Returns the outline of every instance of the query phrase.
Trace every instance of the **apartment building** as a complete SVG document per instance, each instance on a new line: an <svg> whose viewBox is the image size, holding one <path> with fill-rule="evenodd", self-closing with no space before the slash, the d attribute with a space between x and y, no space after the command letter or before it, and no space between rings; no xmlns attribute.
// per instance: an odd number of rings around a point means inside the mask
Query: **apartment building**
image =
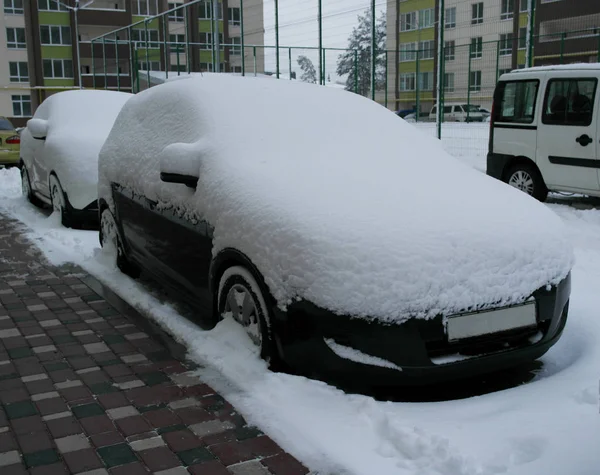
<svg viewBox="0 0 600 475"><path fill-rule="evenodd" d="M0 81L0 116L8 116L16 126L24 125L39 104L49 95L58 91L81 86L87 88L108 88L129 91L136 90L135 79L139 70L208 71L215 69L226 72L241 72L242 64L241 48L242 18L244 23L245 67L247 72L264 72L264 33L262 0L246 0L242 12L239 0L220 0L214 16L212 0L196 3L167 15L162 19L148 19L182 4L165 0L96 0L77 11L73 10L74 0L5 0L0 20ZM213 50L212 36L219 31L220 52ZM92 44L91 40L110 32L114 33Z"/></svg>
<svg viewBox="0 0 600 475"><path fill-rule="evenodd" d="M534 44L534 65L544 65L560 63L595 62L600 62L600 1L550 0L538 0L535 17L536 33Z"/></svg>
<svg viewBox="0 0 600 475"><path fill-rule="evenodd" d="M528 16L528 0L483 0L467 2L463 0L445 0L444 29L444 98L446 102L468 102L489 107L497 78L504 71L525 65ZM403 109L418 108L422 111L429 111L434 102L437 81L439 0L398 0L388 3L387 50L398 54L388 54L388 92L390 108Z"/></svg>

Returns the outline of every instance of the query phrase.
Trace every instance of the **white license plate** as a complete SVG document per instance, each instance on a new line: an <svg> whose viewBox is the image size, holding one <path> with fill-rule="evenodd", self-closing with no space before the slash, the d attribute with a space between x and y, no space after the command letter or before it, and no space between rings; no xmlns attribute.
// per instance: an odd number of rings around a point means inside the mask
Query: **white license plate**
<svg viewBox="0 0 600 475"><path fill-rule="evenodd" d="M447 326L447 334L449 342L516 329L536 326L536 306L534 301L523 305L498 309L477 313L448 317Z"/></svg>

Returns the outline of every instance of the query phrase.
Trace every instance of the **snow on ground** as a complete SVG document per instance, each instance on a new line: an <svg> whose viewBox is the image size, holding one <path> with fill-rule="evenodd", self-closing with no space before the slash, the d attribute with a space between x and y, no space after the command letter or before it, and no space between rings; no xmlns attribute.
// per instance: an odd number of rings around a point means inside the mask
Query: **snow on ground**
<svg viewBox="0 0 600 475"><path fill-rule="evenodd" d="M110 287L126 301L157 321L190 349L190 357L206 367L198 371L252 423L257 424L283 447L321 475L598 475L600 465L600 417L598 413L598 391L600 371L600 292L600 210L577 210L565 205L548 205L567 224L576 252L577 263L573 271L573 287L569 319L563 337L542 360L544 365L532 382L510 389L467 399L432 403L379 402L369 397L346 394L323 383L289 375L271 373L257 356L245 334L231 320L225 320L212 331L203 331L179 315L169 303L160 300L144 286L119 273L111 263L110 258L98 248L97 233L60 228L54 216L47 217L20 197L19 177L17 170L0 170L0 210L20 220L28 229L27 234L54 264L75 262Z"/></svg>

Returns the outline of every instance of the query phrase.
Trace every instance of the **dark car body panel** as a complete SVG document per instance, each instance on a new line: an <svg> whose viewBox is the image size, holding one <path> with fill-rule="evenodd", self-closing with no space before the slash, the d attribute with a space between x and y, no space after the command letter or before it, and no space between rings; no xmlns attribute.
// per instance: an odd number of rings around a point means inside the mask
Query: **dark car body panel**
<svg viewBox="0 0 600 475"><path fill-rule="evenodd" d="M118 185L112 184L115 219L127 258L151 274L161 284L199 311L198 321L205 329L215 325L219 318L216 311L216 287L222 271L230 265L245 265L257 276L270 312L270 329L280 360L303 375L344 383L358 379L372 385L420 385L467 377L517 365L543 355L559 338L566 320L570 290L570 274L557 286L537 290L533 295L536 302L537 327L491 335L453 343L448 343L443 316L427 320L411 318L401 324L388 324L334 313L306 301L295 301L284 310L278 307L257 270L246 256L234 249L226 249L213 257L212 251L213 229L206 221L191 222L172 208L161 209L157 204ZM338 344L387 361L402 368L398 370L354 362L339 356L326 344L325 339L332 339ZM435 365L431 358L457 353L472 356L464 361L442 365ZM544 336L533 344L528 339L540 331Z"/></svg>

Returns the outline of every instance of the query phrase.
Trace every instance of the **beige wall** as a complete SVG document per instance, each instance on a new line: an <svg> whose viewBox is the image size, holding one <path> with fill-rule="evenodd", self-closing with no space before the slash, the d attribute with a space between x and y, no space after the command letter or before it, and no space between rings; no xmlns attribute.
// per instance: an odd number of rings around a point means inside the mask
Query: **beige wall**
<svg viewBox="0 0 600 475"><path fill-rule="evenodd" d="M12 117L13 113L11 95L16 94L30 94L29 87L29 83L10 83L9 62L14 62L18 61L27 62L27 50L22 50L8 49L6 45L6 27L18 27L25 28L24 15L9 15L0 10L0 116Z"/></svg>

